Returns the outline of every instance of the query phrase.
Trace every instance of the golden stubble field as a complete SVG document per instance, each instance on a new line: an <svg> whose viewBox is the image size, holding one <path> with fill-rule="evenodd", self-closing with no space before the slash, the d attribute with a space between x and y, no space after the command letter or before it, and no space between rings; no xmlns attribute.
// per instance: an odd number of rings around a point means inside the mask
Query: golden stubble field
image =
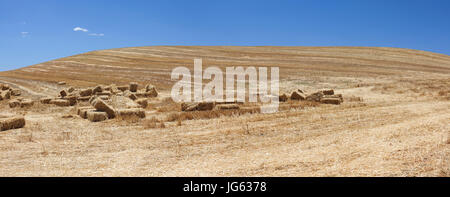
<svg viewBox="0 0 450 197"><path fill-rule="evenodd" d="M22 90L22 97L37 99L47 96L53 96L64 87L56 85L60 81L66 81L69 86L82 87L113 83L121 85L134 81L142 85L153 83L161 93L157 98L151 99L146 111L146 120L123 120L115 119L97 123L92 123L76 116L76 107L60 107L37 104L30 108L9 109L7 101L0 101L0 116L24 115L26 120L25 128L0 132L0 176L443 176L450 177L450 56L414 50L387 48L341 47L216 47L162 46L117 49L97 51L56 60L12 71L0 72L0 82ZM203 58L203 68L210 66L280 66L281 92L288 93L299 88L310 91L326 88L331 88L345 97L342 105L321 105L303 101L290 101L281 105L280 112L272 114L238 112L234 113L192 112L179 113L177 104L170 101L169 92L174 82L169 79L172 68L179 66L193 67L193 58Z"/></svg>

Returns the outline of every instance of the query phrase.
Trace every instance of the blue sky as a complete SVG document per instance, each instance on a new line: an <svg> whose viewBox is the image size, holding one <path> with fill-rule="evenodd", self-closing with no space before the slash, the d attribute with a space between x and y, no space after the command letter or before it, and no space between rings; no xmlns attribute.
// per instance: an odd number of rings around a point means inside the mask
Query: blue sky
<svg viewBox="0 0 450 197"><path fill-rule="evenodd" d="M162 45L226 45L249 46L271 45L284 46L381 46L407 48L431 51L450 55L450 1L446 0L275 0L271 1L257 0L163 0L159 1L141 0L0 0L0 70L8 70L94 50L124 47Z"/></svg>

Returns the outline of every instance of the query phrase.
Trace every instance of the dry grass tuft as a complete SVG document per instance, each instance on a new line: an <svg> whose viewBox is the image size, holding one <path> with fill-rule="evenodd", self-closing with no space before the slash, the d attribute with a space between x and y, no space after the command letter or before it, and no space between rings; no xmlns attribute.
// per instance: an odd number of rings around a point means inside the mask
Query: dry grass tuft
<svg viewBox="0 0 450 197"><path fill-rule="evenodd" d="M319 102L311 101L301 101L289 100L288 102L284 103L280 103L279 111L287 111L293 109L302 109L316 107L320 106L320 104Z"/></svg>
<svg viewBox="0 0 450 197"><path fill-rule="evenodd" d="M171 113L166 117L166 121L169 122L181 121L190 120L213 119L219 118L221 117L225 117L238 116L246 114L251 114L260 113L260 109L258 108L240 108L242 109L230 110L223 110L203 111L181 112L175 112Z"/></svg>
<svg viewBox="0 0 450 197"><path fill-rule="evenodd" d="M146 129L162 128L166 128L166 127L164 123L164 121L162 121L156 118L157 117L153 117L149 119L144 119L142 122L142 124L145 130Z"/></svg>
<svg viewBox="0 0 450 197"><path fill-rule="evenodd" d="M351 102L364 102L364 99L362 97L354 96L348 96L344 98L346 100L344 101Z"/></svg>
<svg viewBox="0 0 450 197"><path fill-rule="evenodd" d="M118 116L115 118L111 120L120 124L118 125L122 125L125 126L129 124L132 124L139 123L142 119L136 116L119 116L121 115Z"/></svg>
<svg viewBox="0 0 450 197"><path fill-rule="evenodd" d="M173 101L172 98L164 98L160 103L152 105L151 107L157 109L157 112L161 112L161 113L165 112L180 111L181 108L179 104Z"/></svg>

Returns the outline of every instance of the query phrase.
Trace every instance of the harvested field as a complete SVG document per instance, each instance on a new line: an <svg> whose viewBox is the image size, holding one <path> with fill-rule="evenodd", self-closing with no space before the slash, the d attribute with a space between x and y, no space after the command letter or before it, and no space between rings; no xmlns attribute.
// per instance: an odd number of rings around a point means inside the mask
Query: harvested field
<svg viewBox="0 0 450 197"><path fill-rule="evenodd" d="M219 47L161 46L114 49L90 52L7 72L0 72L0 82L20 92L22 97L36 102L31 106L10 108L9 102L20 97L10 94L10 100L0 100L0 118L21 116L26 122L24 127L0 132L0 176L445 176L450 175L450 56L408 49L352 47ZM193 58L203 58L203 68L216 66L222 69L227 66L280 66L280 92L284 102L280 103L280 112L269 114L259 114L259 106L251 103L207 105L189 104L186 109L208 109L204 111L190 110L183 112L181 103L175 103L170 98L170 89L174 83L170 78L171 69L182 65L193 69ZM47 105L64 90L66 95L56 100L62 104ZM74 94L78 97L72 107L69 98ZM109 97L101 101L96 95ZM43 98L54 98L41 103Z"/></svg>

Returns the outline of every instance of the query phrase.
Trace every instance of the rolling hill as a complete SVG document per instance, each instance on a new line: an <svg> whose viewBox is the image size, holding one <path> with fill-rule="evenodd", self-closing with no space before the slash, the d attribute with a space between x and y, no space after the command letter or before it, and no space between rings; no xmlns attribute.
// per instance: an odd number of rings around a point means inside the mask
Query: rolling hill
<svg viewBox="0 0 450 197"><path fill-rule="evenodd" d="M220 46L156 46L147 47L123 48L90 52L59 59L7 72L0 72L0 80L13 82L32 89L34 81L52 83L64 81L75 86L91 86L97 84L124 84L134 81L144 84L151 83L162 89L169 89L174 82L170 80L170 71L177 66L193 67L193 58L202 58L204 67L213 66L223 67L228 66L280 66L280 79L301 78L320 78L328 76L343 76L356 78L399 75L403 76L424 73L450 73L450 56L428 52L407 49L387 48L352 47L242 47Z"/></svg>
<svg viewBox="0 0 450 197"><path fill-rule="evenodd" d="M346 47L268 47L194 46L158 46L115 49L96 51L55 60L7 72L0 72L0 81L22 91L22 97L36 100L41 97L56 96L58 92L71 86L75 88L114 84L123 85L136 81L141 85L152 83L161 91L157 98L148 98L149 103L145 110L146 119L130 120L117 118L94 123L76 116L77 108L91 104L82 101L71 107L60 107L38 103L28 108L9 108L7 100L0 101L0 116L22 115L27 122L24 128L0 132L0 176L295 176L450 176L450 73L450 56L422 51L392 48ZM280 105L280 111L272 114L220 111L192 112L180 112L179 104L170 100L169 91L174 81L169 80L172 68L179 66L193 67L193 58L203 58L203 68L211 66L280 66L280 92L289 94L295 90L300 89L311 92L326 88L334 89L337 94L342 94L344 102L340 105L330 105L311 102L290 100ZM61 81L68 82L65 86L57 85Z"/></svg>

